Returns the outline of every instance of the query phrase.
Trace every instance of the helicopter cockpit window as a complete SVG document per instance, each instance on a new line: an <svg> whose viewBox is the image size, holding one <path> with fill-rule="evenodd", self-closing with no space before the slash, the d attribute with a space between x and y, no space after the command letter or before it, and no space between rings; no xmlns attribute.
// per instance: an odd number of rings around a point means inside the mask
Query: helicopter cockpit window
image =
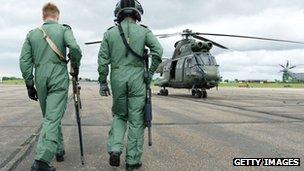
<svg viewBox="0 0 304 171"><path fill-rule="evenodd" d="M196 54L196 57L199 64L204 65L214 65L214 63L213 56L208 55L204 54Z"/></svg>
<svg viewBox="0 0 304 171"><path fill-rule="evenodd" d="M214 56L210 56L211 60L212 60L214 65L217 65L217 63Z"/></svg>

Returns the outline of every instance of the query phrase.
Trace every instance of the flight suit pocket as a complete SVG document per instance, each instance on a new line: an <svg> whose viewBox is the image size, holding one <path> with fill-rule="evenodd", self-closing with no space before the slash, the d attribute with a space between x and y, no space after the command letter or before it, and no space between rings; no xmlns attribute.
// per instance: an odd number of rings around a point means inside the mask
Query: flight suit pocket
<svg viewBox="0 0 304 171"><path fill-rule="evenodd" d="M115 116L124 117L126 118L128 109L127 108L127 101L126 97L120 97L122 98L118 98L113 100L113 104L112 111Z"/></svg>

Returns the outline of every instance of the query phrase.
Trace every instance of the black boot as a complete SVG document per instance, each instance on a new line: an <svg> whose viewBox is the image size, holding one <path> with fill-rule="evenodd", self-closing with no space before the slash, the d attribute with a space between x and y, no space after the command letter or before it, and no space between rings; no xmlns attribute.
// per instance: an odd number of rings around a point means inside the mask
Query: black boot
<svg viewBox="0 0 304 171"><path fill-rule="evenodd" d="M47 163L37 160L35 160L31 168L31 171L56 171L55 167L51 166L50 167Z"/></svg>
<svg viewBox="0 0 304 171"><path fill-rule="evenodd" d="M140 168L141 166L142 168L142 163L140 162L136 164L130 164L126 163L126 170L129 171L135 170Z"/></svg>
<svg viewBox="0 0 304 171"><path fill-rule="evenodd" d="M120 166L120 157L121 153L119 152L111 152L110 154L109 163L111 166L118 167Z"/></svg>
<svg viewBox="0 0 304 171"><path fill-rule="evenodd" d="M56 161L59 162L63 162L64 160L65 151L64 149L61 153L57 154L56 155Z"/></svg>

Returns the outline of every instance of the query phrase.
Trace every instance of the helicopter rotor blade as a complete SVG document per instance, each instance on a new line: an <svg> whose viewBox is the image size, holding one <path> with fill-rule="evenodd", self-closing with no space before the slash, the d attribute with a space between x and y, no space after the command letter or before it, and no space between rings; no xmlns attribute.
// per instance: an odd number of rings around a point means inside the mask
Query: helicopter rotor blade
<svg viewBox="0 0 304 171"><path fill-rule="evenodd" d="M160 39L168 38L172 36L159 36Z"/></svg>
<svg viewBox="0 0 304 171"><path fill-rule="evenodd" d="M93 42L88 42L84 44L86 45L99 44L103 41L95 41Z"/></svg>
<svg viewBox="0 0 304 171"><path fill-rule="evenodd" d="M298 66L293 66L288 69L291 69L296 68Z"/></svg>
<svg viewBox="0 0 304 171"><path fill-rule="evenodd" d="M156 37L163 38L174 37L172 36L182 35L182 33L173 33L171 34L161 34L155 35Z"/></svg>
<svg viewBox="0 0 304 171"><path fill-rule="evenodd" d="M284 42L289 43L304 44L304 42L297 41L287 40L280 39L266 38L260 37L246 36L238 35L222 34L206 33L200 33L198 32L193 34L200 35L214 36L227 37L231 37L240 38L251 39L262 40L269 41Z"/></svg>
<svg viewBox="0 0 304 171"><path fill-rule="evenodd" d="M286 67L287 69L289 66L289 60L287 60Z"/></svg>
<svg viewBox="0 0 304 171"><path fill-rule="evenodd" d="M193 38L194 38L204 41L208 41L212 43L213 45L223 49L230 49L226 47L213 41L200 36L194 35L193 34Z"/></svg>

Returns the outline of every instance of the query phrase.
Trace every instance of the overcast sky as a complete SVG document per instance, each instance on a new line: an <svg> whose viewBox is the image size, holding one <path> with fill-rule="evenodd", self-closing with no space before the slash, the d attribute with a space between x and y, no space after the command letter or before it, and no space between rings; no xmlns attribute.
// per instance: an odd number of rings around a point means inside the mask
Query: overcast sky
<svg viewBox="0 0 304 171"><path fill-rule="evenodd" d="M304 0L298 0L212 0L141 0L145 13L143 17L143 24L147 25L155 33L164 33L179 32L187 28L200 32L235 34L285 39L289 39L297 41L304 41ZM293 65L301 65L292 71L297 72L304 72L304 51L304 45L269 42L212 37L207 36L207 38L214 40L230 48L230 51L225 51L215 48L212 51L220 66L221 74L224 79L281 79L282 74L278 73L280 69L279 64L285 64L288 59ZM114 18L113 11L117 0L104 0L100 1L86 0L55 0L61 11L61 15L60 22L69 24L73 28L74 34L80 45L83 51L83 59L81 69L81 77L97 78L97 54L99 49L99 45L88 46L84 46L84 42L102 39L102 36L106 29L113 25ZM18 61L23 42L28 31L41 25L41 7L48 1L40 0L28 0L24 1L16 0L0 0L1 4L0 9L0 75L15 76L21 77ZM174 37L167 39L161 39L160 41L164 48L164 57L172 57L173 45L181 37Z"/></svg>

